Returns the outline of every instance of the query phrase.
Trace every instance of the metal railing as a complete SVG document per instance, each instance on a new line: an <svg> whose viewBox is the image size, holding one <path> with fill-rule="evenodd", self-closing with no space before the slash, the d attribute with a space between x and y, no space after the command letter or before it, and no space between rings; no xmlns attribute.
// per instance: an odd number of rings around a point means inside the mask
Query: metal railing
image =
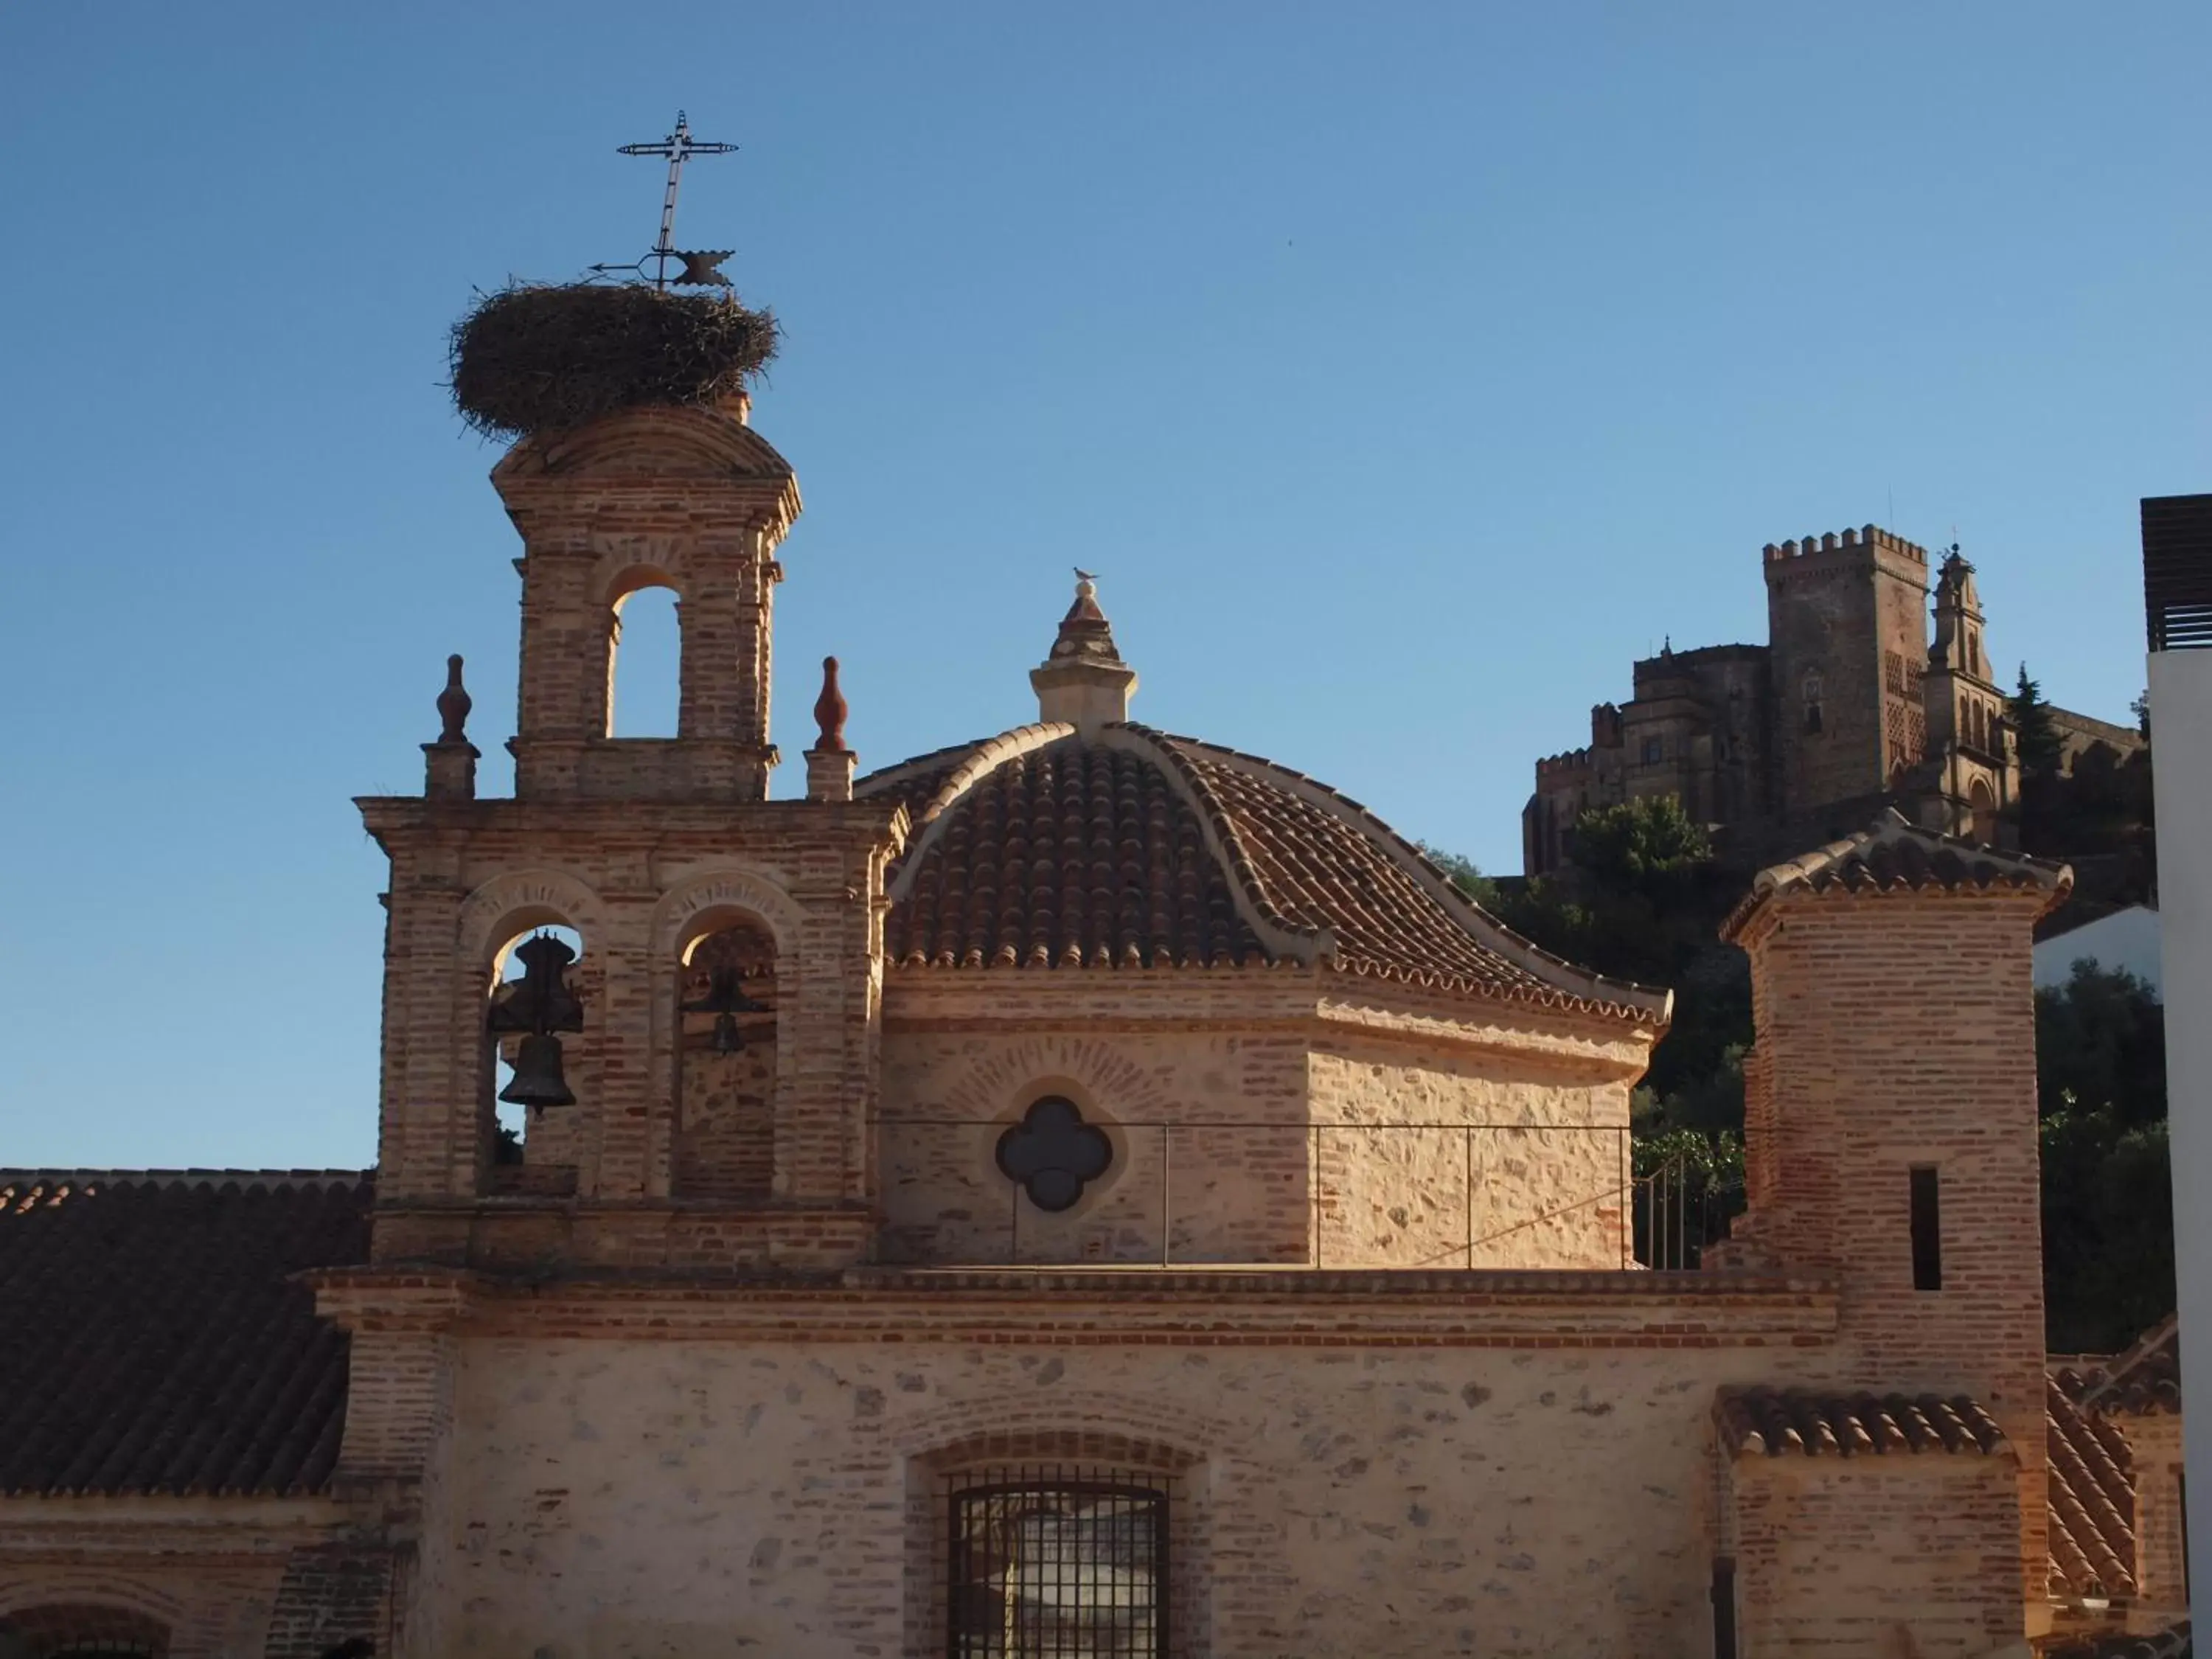
<svg viewBox="0 0 2212 1659"><path fill-rule="evenodd" d="M1723 1235L1729 1206L1680 1158L1640 1177L1632 1173L1632 1133L1627 1127L1536 1123L1305 1123L1232 1120L1099 1123L1113 1144L1112 1162L1065 1212L1042 1211L994 1161L998 1139L1015 1120L886 1115L874 1121L890 1257L923 1262L1180 1267L1259 1264L1315 1268L1461 1267L1695 1269L1707 1241Z"/></svg>

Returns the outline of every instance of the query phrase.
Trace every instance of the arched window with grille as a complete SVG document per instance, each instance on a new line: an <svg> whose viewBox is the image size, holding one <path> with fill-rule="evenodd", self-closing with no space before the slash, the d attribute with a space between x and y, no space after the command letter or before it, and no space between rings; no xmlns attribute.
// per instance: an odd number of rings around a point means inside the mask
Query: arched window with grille
<svg viewBox="0 0 2212 1659"><path fill-rule="evenodd" d="M1163 1659L1169 1652L1170 1482L1166 1478L1077 1463L1042 1462L984 1466L947 1478L947 1653L954 1659Z"/></svg>

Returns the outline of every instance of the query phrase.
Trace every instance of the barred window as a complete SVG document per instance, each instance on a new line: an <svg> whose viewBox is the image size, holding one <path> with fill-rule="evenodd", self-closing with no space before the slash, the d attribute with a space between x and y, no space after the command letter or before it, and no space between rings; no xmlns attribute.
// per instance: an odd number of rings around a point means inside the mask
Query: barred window
<svg viewBox="0 0 2212 1659"><path fill-rule="evenodd" d="M960 1472L945 1480L948 1659L1166 1659L1168 1650L1169 1482L1098 1466L1043 1463L985 1467Z"/></svg>

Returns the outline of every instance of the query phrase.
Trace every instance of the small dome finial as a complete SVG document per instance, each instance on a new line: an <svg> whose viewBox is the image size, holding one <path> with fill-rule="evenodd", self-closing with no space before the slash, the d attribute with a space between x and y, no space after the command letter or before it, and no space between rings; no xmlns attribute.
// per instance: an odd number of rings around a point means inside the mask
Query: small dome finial
<svg viewBox="0 0 2212 1659"><path fill-rule="evenodd" d="M466 719L472 707L472 700L463 684L463 657L459 654L451 654L447 661L447 682L434 704L441 719L441 732L438 742L442 744L465 744L467 741L465 730Z"/></svg>
<svg viewBox="0 0 2212 1659"><path fill-rule="evenodd" d="M816 750L826 753L842 753L846 749L844 728L849 708L839 686L839 660L833 655L823 659L823 685L813 709L819 732Z"/></svg>
<svg viewBox="0 0 2212 1659"><path fill-rule="evenodd" d="M1048 722L1065 722L1085 727L1127 720L1128 698L1136 684L1136 674L1120 658L1109 621L1097 601L1097 574L1076 567L1075 600L1063 617L1046 662L1031 672L1031 682L1040 698L1040 719Z"/></svg>

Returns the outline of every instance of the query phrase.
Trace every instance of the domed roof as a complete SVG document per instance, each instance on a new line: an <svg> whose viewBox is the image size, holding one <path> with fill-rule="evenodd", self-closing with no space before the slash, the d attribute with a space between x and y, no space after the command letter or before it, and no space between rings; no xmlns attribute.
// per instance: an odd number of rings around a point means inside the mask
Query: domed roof
<svg viewBox="0 0 2212 1659"><path fill-rule="evenodd" d="M1358 804L1305 776L1255 757L1125 721L1083 727L1054 720L919 757L860 780L856 795L903 801L913 823L907 849L890 873L886 960L901 969L1251 968L1325 963L1340 971L1656 1021L1668 1018L1668 994L1593 975L1542 951L1476 908L1426 859Z"/></svg>

